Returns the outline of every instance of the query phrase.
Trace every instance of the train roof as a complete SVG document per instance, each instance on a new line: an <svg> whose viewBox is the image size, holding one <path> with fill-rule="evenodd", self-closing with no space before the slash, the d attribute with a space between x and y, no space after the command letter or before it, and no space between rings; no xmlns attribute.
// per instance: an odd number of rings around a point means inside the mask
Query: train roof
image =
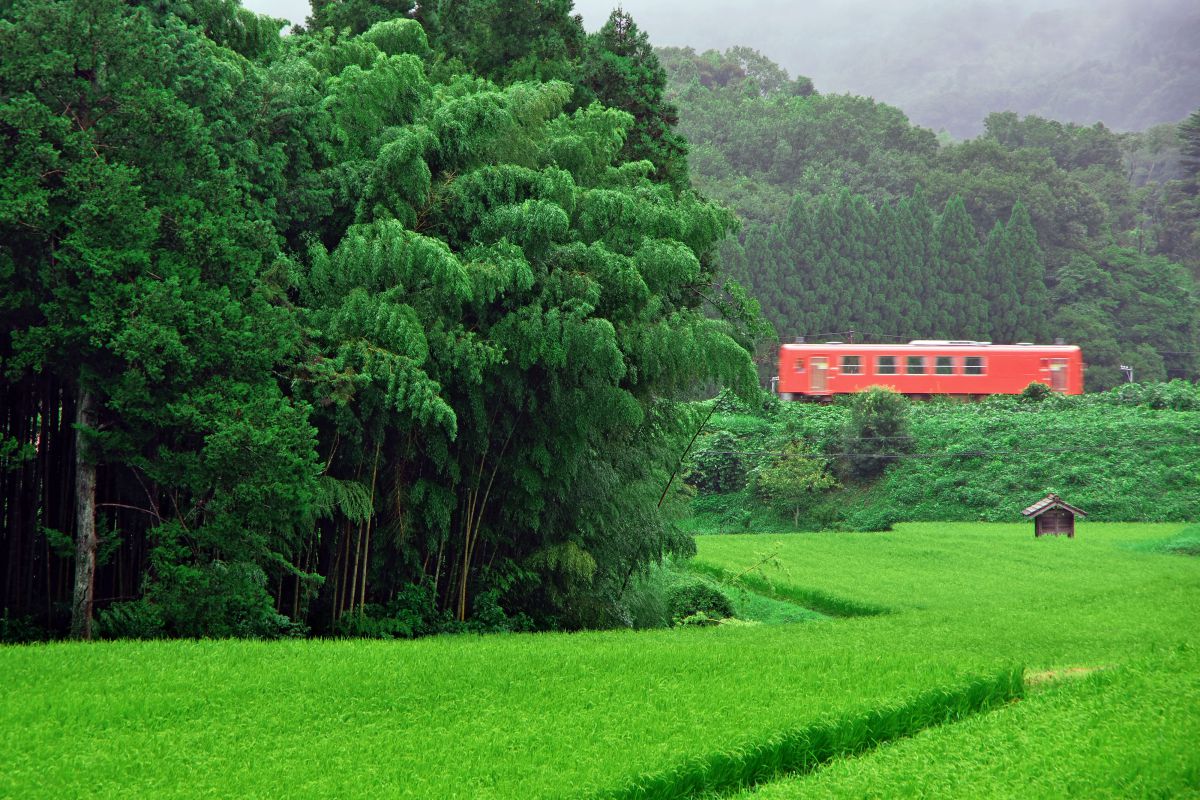
<svg viewBox="0 0 1200 800"><path fill-rule="evenodd" d="M1079 345L1041 345L1029 343L1007 344L995 344L988 342L945 340L914 340L907 343L885 344L850 344L838 341L799 344L791 343L781 345L784 350L806 351L840 349L870 352L879 352L917 350L951 350L957 352L1029 352L1072 353L1081 351Z"/></svg>

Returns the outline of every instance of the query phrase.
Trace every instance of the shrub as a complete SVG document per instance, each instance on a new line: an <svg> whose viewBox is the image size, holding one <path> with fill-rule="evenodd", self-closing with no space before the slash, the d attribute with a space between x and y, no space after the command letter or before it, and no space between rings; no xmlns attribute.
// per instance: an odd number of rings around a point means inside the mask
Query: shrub
<svg viewBox="0 0 1200 800"><path fill-rule="evenodd" d="M850 418L845 429L844 438L848 470L853 477L864 480L876 477L901 454L911 452L913 448L909 430L909 404L902 395L883 387L873 387L855 395L851 401Z"/></svg>
<svg viewBox="0 0 1200 800"><path fill-rule="evenodd" d="M671 586L667 593L667 608L672 620L677 624L701 614L711 619L717 620L734 616L734 609L731 601L724 593L714 586L704 581L696 579L689 579ZM696 624L694 620L687 624Z"/></svg>
<svg viewBox="0 0 1200 800"><path fill-rule="evenodd" d="M738 450L738 442L731 433L722 430L710 437L704 448L696 452L692 460L692 468L685 481L703 493L720 494L738 491L745 485L747 472L745 464Z"/></svg>
<svg viewBox="0 0 1200 800"><path fill-rule="evenodd" d="M368 603L357 611L342 615L334 624L332 631L335 635L351 638L395 639L461 631L464 626L455 622L449 611L437 612L432 586L427 582L406 585L399 589L395 598L385 605Z"/></svg>
<svg viewBox="0 0 1200 800"><path fill-rule="evenodd" d="M757 496L792 514L793 525L798 525L801 512L812 505L821 493L837 486L837 481L827 472L827 462L803 442L798 440L788 444L779 456L756 471L754 485Z"/></svg>
<svg viewBox="0 0 1200 800"><path fill-rule="evenodd" d="M257 564L241 561L213 561L202 565L160 564L157 576L147 589L145 600L159 609L166 631L172 635L195 638L275 638L294 635L298 632L291 620L275 611L273 599L266 589L266 574ZM137 624L148 622L144 617Z"/></svg>
<svg viewBox="0 0 1200 800"><path fill-rule="evenodd" d="M140 599L135 601L115 603L106 609L99 611L97 618L97 633L100 638L111 639L156 639L165 636L165 624L161 610L158 606Z"/></svg>
<svg viewBox="0 0 1200 800"><path fill-rule="evenodd" d="M892 530L893 524L899 520L895 510L885 507L866 507L856 509L848 514L839 525L839 529L858 532L880 532Z"/></svg>
<svg viewBox="0 0 1200 800"><path fill-rule="evenodd" d="M7 608L0 616L0 644L16 644L47 640L48 632L33 621L32 617L27 616L19 617L10 617Z"/></svg>
<svg viewBox="0 0 1200 800"><path fill-rule="evenodd" d="M1123 384L1097 397L1103 401L1116 405L1144 406L1158 410L1193 411L1200 410L1200 386L1187 381L1177 379L1163 383L1131 383Z"/></svg>
<svg viewBox="0 0 1200 800"><path fill-rule="evenodd" d="M1020 397L1023 402L1041 402L1047 399L1053 393L1048 385L1035 381L1029 384L1021 393Z"/></svg>

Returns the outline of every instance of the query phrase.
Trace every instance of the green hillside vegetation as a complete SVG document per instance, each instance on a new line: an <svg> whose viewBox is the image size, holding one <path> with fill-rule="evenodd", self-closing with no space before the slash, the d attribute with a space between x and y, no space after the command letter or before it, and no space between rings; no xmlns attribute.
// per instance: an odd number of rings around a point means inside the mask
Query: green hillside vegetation
<svg viewBox="0 0 1200 800"><path fill-rule="evenodd" d="M994 397L974 404L952 401L900 402L906 422L902 433L862 439L852 429L853 399L831 404L773 402L753 413L735 403L723 403L696 442L687 481L694 489L692 529L713 532L839 527L853 529L886 527L893 521L1012 521L1021 509L1053 490L1088 513L1090 519L1116 521L1192 520L1200 503L1200 398L1193 385L1178 381L1159 385L1129 385L1108 393L1073 397L1051 396L1039 402L1020 397ZM808 483L795 495L782 497L763 484L762 475L782 471L800 474ZM862 475L855 465L875 452L882 475ZM790 455L799 448L803 461Z"/></svg>
<svg viewBox="0 0 1200 800"><path fill-rule="evenodd" d="M1074 540L1034 540L1027 524L905 524L892 533L701 537L695 565L789 597L815 593L881 609L883 614L786 625L688 627L667 631L435 638L412 642L176 642L61 644L0 649L0 717L6 719L0 792L31 798L113 790L134 794L274 796L283 785L311 795L423 797L682 797L694 791L734 788L855 754L865 766L892 750L867 753L875 744L950 723L901 747L946 739L970 743L1015 714L1034 716L1036 726L1074 725L1106 695L1078 694L1089 686L1100 693L1161 679L1162 690L1126 695L1118 707L1143 720L1177 686L1181 711L1196 682L1194 608L1200 596L1200 560L1162 553L1161 545L1184 534L1180 525L1088 523ZM1089 785L1111 794L1133 785L1167 793L1197 767L1193 748L1171 749L1195 729L1194 714L1157 715L1162 741L1145 739L1108 764L1076 749L1058 753L1061 767L1045 776L1037 759L1024 766L1053 788L1055 776L1087 768ZM994 750L961 749L961 785L969 795L987 790ZM1105 677L1041 695L1020 680L1034 681L1047 671L1098 668ZM956 721L1002 705L965 726ZM1140 783L1127 782L1137 764ZM939 769L930 761L917 774ZM1160 774L1150 767L1176 764Z"/></svg>

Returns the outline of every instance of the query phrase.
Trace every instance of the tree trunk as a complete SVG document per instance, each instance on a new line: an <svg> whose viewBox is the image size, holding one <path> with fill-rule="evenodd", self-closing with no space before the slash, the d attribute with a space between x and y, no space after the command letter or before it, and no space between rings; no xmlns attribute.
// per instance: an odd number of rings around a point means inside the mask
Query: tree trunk
<svg viewBox="0 0 1200 800"><path fill-rule="evenodd" d="M91 639L92 613L97 546L95 504L96 480L96 467L90 457L82 428L94 428L96 424L95 400L88 390L80 387L76 412L76 478L75 483L76 551L75 583L72 608L71 637L78 639Z"/></svg>

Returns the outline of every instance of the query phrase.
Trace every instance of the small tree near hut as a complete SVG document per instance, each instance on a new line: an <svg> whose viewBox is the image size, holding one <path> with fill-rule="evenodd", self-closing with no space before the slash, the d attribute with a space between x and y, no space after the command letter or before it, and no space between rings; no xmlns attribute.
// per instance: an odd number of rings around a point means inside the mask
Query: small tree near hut
<svg viewBox="0 0 1200 800"><path fill-rule="evenodd" d="M791 512L794 526L798 524L800 514L814 502L819 493L837 486L837 480L828 472L826 459L800 439L788 444L776 459L759 468L756 473L755 490L757 496Z"/></svg>

